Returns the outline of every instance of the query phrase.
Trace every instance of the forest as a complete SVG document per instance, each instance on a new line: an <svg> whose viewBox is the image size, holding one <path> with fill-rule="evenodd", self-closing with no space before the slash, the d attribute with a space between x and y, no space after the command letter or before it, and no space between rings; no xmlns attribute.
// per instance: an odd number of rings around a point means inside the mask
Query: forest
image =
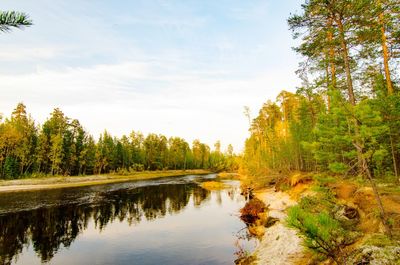
<svg viewBox="0 0 400 265"><path fill-rule="evenodd" d="M330 260L334 264L399 264L398 248L399 244L400 212L398 196L400 180L400 95L399 91L400 35L400 2L396 0L365 1L361 0L330 1L312 0L304 2L298 14L291 14L287 21L294 38L298 45L293 48L302 59L297 72L303 83L295 92L281 91L275 101L267 100L253 120L249 108L244 109L250 123L250 137L246 140L241 169L245 174L256 177L256 182L269 175L285 176L272 181L277 191L286 191L297 200L296 205L288 208L288 216L285 220L286 226L297 231L306 249L314 255L303 264L321 264L317 262Z"/></svg>
<svg viewBox="0 0 400 265"><path fill-rule="evenodd" d="M212 151L208 145L194 139L191 147L184 139L177 137L168 138L163 135L151 133L145 136L138 131L132 131L128 136L114 137L106 131L102 133L97 141L85 130L78 120L68 118L60 109L56 108L42 125L38 126L27 112L24 103L19 103L12 113L10 118L0 119L0 179L12 179L30 176L63 175L69 176L111 173L127 174L134 172L146 170L183 169L210 169L214 171L233 170L236 164L232 145L228 145L226 152L221 152L221 143L217 140Z"/></svg>
<svg viewBox="0 0 400 265"><path fill-rule="evenodd" d="M247 139L244 155L244 168L251 175L259 175L274 171L327 171L351 176L367 169L376 177L391 177L398 182L400 162L400 97L399 93L400 19L400 6L397 0L381 1L318 1L307 1L302 7L302 14L292 14L288 20L289 27L300 44L293 49L304 59L299 65L298 74L304 84L294 92L282 91L274 101L269 100L262 106L257 117L252 120L250 128L251 136ZM250 118L248 110L244 113Z"/></svg>

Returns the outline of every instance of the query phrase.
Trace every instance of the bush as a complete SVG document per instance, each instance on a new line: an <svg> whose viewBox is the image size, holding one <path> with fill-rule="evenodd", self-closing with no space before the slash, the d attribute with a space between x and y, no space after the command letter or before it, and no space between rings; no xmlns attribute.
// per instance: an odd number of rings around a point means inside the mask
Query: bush
<svg viewBox="0 0 400 265"><path fill-rule="evenodd" d="M295 206L290 208L288 212L287 225L292 228L296 229L304 239L305 246L316 254L331 258L338 264L343 264L346 258L346 254L343 250L344 247L352 243L353 241L348 232L342 226L339 221L336 220L326 212L316 213L318 214L311 213L303 209L299 206Z"/></svg>
<svg viewBox="0 0 400 265"><path fill-rule="evenodd" d="M143 164L140 164L134 163L129 169L130 172L141 172L145 170L143 169L145 169Z"/></svg>
<svg viewBox="0 0 400 265"><path fill-rule="evenodd" d="M355 209L344 205L337 205L337 202L329 188L317 185L312 189L316 192L315 196L309 196L303 197L297 205L288 209L287 225L292 228L296 229L303 238L305 246L315 254L321 258L330 258L338 264L344 264L348 254L345 250L345 247L353 243L360 233L352 230L354 225L348 226L348 223L358 222L358 212L354 212Z"/></svg>
<svg viewBox="0 0 400 265"><path fill-rule="evenodd" d="M124 168L119 168L116 173L116 174L125 176L130 174L130 171L128 169Z"/></svg>
<svg viewBox="0 0 400 265"><path fill-rule="evenodd" d="M337 182L337 178L330 176L332 175L321 174L317 174L313 176L313 179L319 183L320 185L324 186L331 183L335 183Z"/></svg>

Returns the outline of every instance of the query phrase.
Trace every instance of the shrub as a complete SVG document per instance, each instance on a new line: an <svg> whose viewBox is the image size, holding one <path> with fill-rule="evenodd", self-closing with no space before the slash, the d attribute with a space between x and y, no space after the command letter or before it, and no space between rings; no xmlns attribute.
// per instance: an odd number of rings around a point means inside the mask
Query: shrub
<svg viewBox="0 0 400 265"><path fill-rule="evenodd" d="M296 229L304 239L305 246L316 254L331 258L338 264L343 264L346 258L346 254L343 250L344 247L352 243L352 239L350 237L348 232L341 226L340 222L331 217L327 212L323 212L315 214L309 212L303 209L299 206L295 206L290 208L288 212L287 225L292 228Z"/></svg>
<svg viewBox="0 0 400 265"><path fill-rule="evenodd" d="M341 174L345 173L348 169L348 166L343 163L335 162L330 164L329 165L329 170L334 173Z"/></svg>

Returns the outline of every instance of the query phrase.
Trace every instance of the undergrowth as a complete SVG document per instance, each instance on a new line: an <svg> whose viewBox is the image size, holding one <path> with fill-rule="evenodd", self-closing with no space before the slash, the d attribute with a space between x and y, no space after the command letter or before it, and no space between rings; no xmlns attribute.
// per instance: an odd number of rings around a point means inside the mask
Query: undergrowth
<svg viewBox="0 0 400 265"><path fill-rule="evenodd" d="M286 222L289 227L296 229L303 238L305 247L313 253L316 259L321 260L329 258L339 264L345 264L348 254L345 247L352 244L358 236L357 232L352 230L342 222L336 218L335 211L337 207L335 196L326 185L332 181L332 179L315 176L314 178L315 182L311 189L315 194L314 196L307 196L302 198L296 206L289 208Z"/></svg>

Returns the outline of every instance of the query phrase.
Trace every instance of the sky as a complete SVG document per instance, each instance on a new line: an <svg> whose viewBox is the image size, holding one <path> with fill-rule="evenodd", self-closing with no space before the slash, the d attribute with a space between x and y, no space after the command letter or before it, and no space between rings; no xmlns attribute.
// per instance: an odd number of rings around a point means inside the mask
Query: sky
<svg viewBox="0 0 400 265"><path fill-rule="evenodd" d="M0 35L0 113L8 117L19 101L23 102L34 119L39 123L43 123L57 106L70 118L78 119L85 129L97 138L105 129L113 135L119 137L134 130L145 134L152 133L183 137L189 142L199 139L212 147L218 139L224 148L231 143L234 147L235 152L240 152L248 135L248 121L244 114L244 106L250 107L252 117L256 116L263 103L269 99L274 100L281 90L293 91L301 84L295 73L300 59L291 48L297 44L292 39L286 20L290 14L299 12L302 0L200 0L136 0L132 1L82 0L0 0L0 10L13 10L27 12L35 24L31 27Z"/></svg>

